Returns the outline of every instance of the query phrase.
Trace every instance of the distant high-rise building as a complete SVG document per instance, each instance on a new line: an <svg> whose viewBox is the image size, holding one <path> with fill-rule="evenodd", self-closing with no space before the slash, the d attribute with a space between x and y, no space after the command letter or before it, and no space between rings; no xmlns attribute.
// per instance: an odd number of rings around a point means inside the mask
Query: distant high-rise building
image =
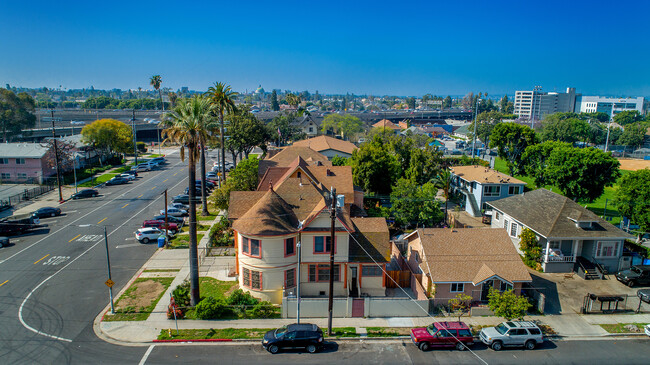
<svg viewBox="0 0 650 365"><path fill-rule="evenodd" d="M625 111L637 110L639 113L644 114L644 107L645 101L643 97L629 98L618 98L594 96L578 96L576 99L576 112L584 112L588 113L601 112L608 114L612 118L619 113Z"/></svg>
<svg viewBox="0 0 650 365"><path fill-rule="evenodd" d="M566 93L550 92L543 92L541 86L536 86L532 91L515 91L514 114L521 118L532 120L541 120L545 115L560 112L574 112L576 105L576 96L581 94L576 94L575 88L567 88Z"/></svg>

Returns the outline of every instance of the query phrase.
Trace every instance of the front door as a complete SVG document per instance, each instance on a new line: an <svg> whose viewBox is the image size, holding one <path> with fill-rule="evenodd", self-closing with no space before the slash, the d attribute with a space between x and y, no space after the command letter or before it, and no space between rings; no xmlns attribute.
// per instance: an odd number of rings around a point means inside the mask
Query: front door
<svg viewBox="0 0 650 365"><path fill-rule="evenodd" d="M365 300L363 299L355 299L357 298L353 299L352 308L352 317L356 317L359 318L364 317L364 304Z"/></svg>
<svg viewBox="0 0 650 365"><path fill-rule="evenodd" d="M493 286L493 280L488 280L483 283L482 286L481 301L488 301L488 296L490 288L494 287Z"/></svg>
<svg viewBox="0 0 650 365"><path fill-rule="evenodd" d="M359 295L357 283L358 273L358 268L355 266L351 267L350 266L351 272L351 279L350 296L354 297L358 297Z"/></svg>

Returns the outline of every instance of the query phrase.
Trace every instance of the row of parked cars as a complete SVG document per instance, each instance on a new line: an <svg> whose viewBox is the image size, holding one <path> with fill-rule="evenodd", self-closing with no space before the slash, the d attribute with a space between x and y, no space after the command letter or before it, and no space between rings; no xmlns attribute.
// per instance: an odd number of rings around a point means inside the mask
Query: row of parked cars
<svg viewBox="0 0 650 365"><path fill-rule="evenodd" d="M135 232L135 238L141 243L145 244L153 241L157 241L159 237L166 235L167 239L174 237L181 230L185 223L185 217L189 216L189 195L181 194L172 198L172 202L166 207L166 216L165 209L160 210L158 215L149 220L144 221L141 228ZM164 222L166 218L167 223Z"/></svg>

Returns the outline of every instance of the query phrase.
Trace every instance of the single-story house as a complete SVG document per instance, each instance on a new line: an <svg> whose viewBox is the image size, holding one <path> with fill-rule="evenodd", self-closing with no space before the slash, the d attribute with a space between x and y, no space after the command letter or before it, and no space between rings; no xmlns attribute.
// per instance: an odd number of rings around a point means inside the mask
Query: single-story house
<svg viewBox="0 0 650 365"><path fill-rule="evenodd" d="M48 152L51 150L46 144L36 143L2 143L0 146L0 181L4 183L8 182L23 183L44 183L45 179L56 174L55 166L51 163Z"/></svg>

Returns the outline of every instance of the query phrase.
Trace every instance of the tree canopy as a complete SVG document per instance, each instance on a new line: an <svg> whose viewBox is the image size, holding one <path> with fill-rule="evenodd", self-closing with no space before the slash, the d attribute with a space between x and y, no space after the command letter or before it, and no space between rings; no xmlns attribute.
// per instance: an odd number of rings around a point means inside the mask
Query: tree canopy
<svg viewBox="0 0 650 365"><path fill-rule="evenodd" d="M623 126L641 121L642 117L640 113L636 110L627 110L617 114L613 116L613 121Z"/></svg>
<svg viewBox="0 0 650 365"><path fill-rule="evenodd" d="M241 161L229 174L229 177L222 187L215 191L211 198L216 208L226 210L229 208L230 191L251 191L257 189L258 179L258 173L259 161L257 156L251 156Z"/></svg>
<svg viewBox="0 0 650 365"><path fill-rule="evenodd" d="M524 317L531 305L526 297L515 294L512 289L501 292L491 287L488 296L489 301L488 304L489 309L493 311L496 316L504 318L505 320L522 319Z"/></svg>
<svg viewBox="0 0 650 365"><path fill-rule="evenodd" d="M506 160L509 171L511 175L516 175L522 173L522 163L520 158L527 147L537 143L537 137L534 131L530 127L511 122L502 122L495 126L490 137L490 148L497 148L498 154L502 159Z"/></svg>
<svg viewBox="0 0 650 365"><path fill-rule="evenodd" d="M620 181L619 186L616 192L615 200L615 204L622 215L627 217L635 224L639 225L639 230L645 232L650 231L650 169L644 169L630 172L623 176Z"/></svg>
<svg viewBox="0 0 650 365"><path fill-rule="evenodd" d="M264 123L257 118L246 108L239 108L230 118L228 130L229 137L226 143L226 147L234 155L241 153L247 158L254 147L259 147L266 151L266 144L271 138L269 130Z"/></svg>
<svg viewBox="0 0 650 365"><path fill-rule="evenodd" d="M634 147L638 147L642 144L645 137L648 126L647 123L637 122L630 124L626 125L624 130L618 138L615 144Z"/></svg>
<svg viewBox="0 0 650 365"><path fill-rule="evenodd" d="M390 194L391 188L400 175L400 164L396 156L387 143L379 135L375 135L371 141L362 144L360 148L354 151L349 161L349 163L352 169L354 184L361 187L367 192L385 195Z"/></svg>
<svg viewBox="0 0 650 365"><path fill-rule="evenodd" d="M344 139L348 139L355 134L363 131L363 122L358 117L345 113L347 114L330 114L325 117L321 123L321 129L322 133L326 133L331 132L335 134L340 134Z"/></svg>
<svg viewBox="0 0 650 365"><path fill-rule="evenodd" d="M268 125L271 140L278 141L278 146L282 145L288 141L293 141L302 139L305 135L302 131L293 124L298 117L297 112L284 112L275 116Z"/></svg>
<svg viewBox="0 0 650 365"><path fill-rule="evenodd" d="M127 153L131 151L133 147L133 141L132 137L133 133L131 127L120 121L112 119L100 119L84 127L81 132L83 140L102 152L104 154L108 154L112 152L123 153Z"/></svg>
<svg viewBox="0 0 650 365"><path fill-rule="evenodd" d="M428 182L422 185L410 179L404 178L400 178L392 189L390 196L392 206L391 211L395 219L395 223L406 228L414 225L430 227L444 220L444 214L440 208L440 202L436 199L437 189L432 183Z"/></svg>
<svg viewBox="0 0 650 365"><path fill-rule="evenodd" d="M16 95L13 91L4 88L0 88L0 128L2 128L3 140L5 143L13 136L20 133L23 129L35 127L36 118L33 113L35 108L35 102L33 98L26 93L22 92Z"/></svg>
<svg viewBox="0 0 650 365"><path fill-rule="evenodd" d="M540 134L541 139L545 141L550 140L572 143L589 139L591 132L591 128L588 122L582 119L572 116L568 113L554 113L556 114L547 115L542 122Z"/></svg>

